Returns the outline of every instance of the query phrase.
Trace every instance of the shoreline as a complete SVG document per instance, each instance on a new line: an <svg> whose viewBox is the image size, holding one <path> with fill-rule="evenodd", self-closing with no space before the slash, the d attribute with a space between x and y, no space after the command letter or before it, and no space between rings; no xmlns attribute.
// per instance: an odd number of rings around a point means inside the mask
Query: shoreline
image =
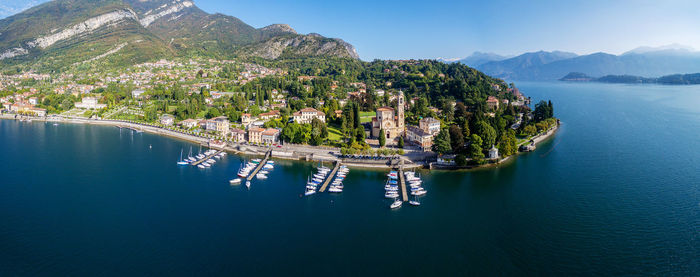
<svg viewBox="0 0 700 277"><path fill-rule="evenodd" d="M328 162L343 161L332 156L319 155L319 158L314 157L314 153L302 157L301 154L293 150L290 152L285 149L276 149L269 147L262 147L253 145L241 144L232 145L228 144L222 148L208 146L211 139L183 133L159 127L126 121L118 120L101 120L59 117L33 117L21 116L15 119L15 115L7 114L1 114L0 120L18 120L21 118L29 118L34 121L79 124L121 127L128 127L152 134L159 135L207 146L211 148L218 149L238 155L249 156L264 156L267 151L272 151L271 157L276 159L306 162L314 162L323 161ZM414 161L409 165L403 164L405 169L420 169L448 171L484 169L494 167L514 161L513 158L527 152L518 152L519 153L506 157L495 162L477 166L468 167L440 166L434 167L433 163L426 163L423 161ZM379 163L371 163L343 162L343 164L353 168L372 169L391 169L395 166ZM539 144L551 137L559 129L559 123L545 133L537 136L532 139L535 145ZM297 146L304 148L310 147L308 146ZM407 159L404 155L400 157Z"/></svg>

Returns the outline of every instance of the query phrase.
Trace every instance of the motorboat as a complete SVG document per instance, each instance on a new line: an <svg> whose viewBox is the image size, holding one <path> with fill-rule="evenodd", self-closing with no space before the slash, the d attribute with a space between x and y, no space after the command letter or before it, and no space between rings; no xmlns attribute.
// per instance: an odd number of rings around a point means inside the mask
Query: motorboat
<svg viewBox="0 0 700 277"><path fill-rule="evenodd" d="M414 206L420 206L421 203L419 201L415 200L413 200L409 201L410 204Z"/></svg>
<svg viewBox="0 0 700 277"><path fill-rule="evenodd" d="M198 168L203 169L207 168L203 165L201 164L200 164L199 163Z"/></svg>
<svg viewBox="0 0 700 277"><path fill-rule="evenodd" d="M267 176L265 174L259 173L257 175L256 173L256 178L262 180L267 179Z"/></svg>
<svg viewBox="0 0 700 277"><path fill-rule="evenodd" d="M391 210L392 209L398 208L402 206L402 201L401 201L397 199L390 205Z"/></svg>
<svg viewBox="0 0 700 277"><path fill-rule="evenodd" d="M395 198L399 197L399 194L395 192L391 193L393 192L389 192L385 194L385 198Z"/></svg>
<svg viewBox="0 0 700 277"><path fill-rule="evenodd" d="M251 184L250 181L247 181L246 183L246 187L249 188L250 188Z"/></svg>
<svg viewBox="0 0 700 277"><path fill-rule="evenodd" d="M411 195L415 196L419 196L424 195L428 192L424 190L420 190L418 191L413 191L412 190Z"/></svg>
<svg viewBox="0 0 700 277"><path fill-rule="evenodd" d="M239 178L234 179L230 180L230 184L232 184L236 185L241 183L243 181Z"/></svg>

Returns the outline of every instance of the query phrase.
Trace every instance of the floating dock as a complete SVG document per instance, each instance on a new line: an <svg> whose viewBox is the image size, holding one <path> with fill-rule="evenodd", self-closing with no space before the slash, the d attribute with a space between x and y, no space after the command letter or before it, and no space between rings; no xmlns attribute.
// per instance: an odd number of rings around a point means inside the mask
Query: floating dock
<svg viewBox="0 0 700 277"><path fill-rule="evenodd" d="M191 165L196 166L204 162L209 159L210 159L224 151L220 150L216 152L201 159L192 163L191 164Z"/></svg>
<svg viewBox="0 0 700 277"><path fill-rule="evenodd" d="M249 181L251 181L258 172L262 169L269 159L271 152L272 151L268 151L265 156L265 157L258 165L248 176L246 179Z"/></svg>
<svg viewBox="0 0 700 277"><path fill-rule="evenodd" d="M320 192L324 192L326 189L328 185L336 174L340 167L341 163L340 161L337 161L335 167L327 177L319 191Z"/></svg>
<svg viewBox="0 0 700 277"><path fill-rule="evenodd" d="M408 194L405 182L405 178L403 168L403 166L399 166L398 171L399 172L400 188L402 192L402 199L404 202L408 201Z"/></svg>

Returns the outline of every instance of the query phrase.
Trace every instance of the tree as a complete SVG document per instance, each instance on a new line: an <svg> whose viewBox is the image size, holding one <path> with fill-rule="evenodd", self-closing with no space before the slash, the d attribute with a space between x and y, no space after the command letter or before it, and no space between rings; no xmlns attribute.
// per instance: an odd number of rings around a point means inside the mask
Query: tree
<svg viewBox="0 0 700 277"><path fill-rule="evenodd" d="M380 147L384 147L386 142L386 137L385 133L383 129L380 129L379 136L379 143Z"/></svg>
<svg viewBox="0 0 700 277"><path fill-rule="evenodd" d="M404 148L404 139L401 135L401 137L399 137L398 143L398 147L400 148Z"/></svg>
<svg viewBox="0 0 700 277"><path fill-rule="evenodd" d="M451 125L449 129L449 133L451 141L451 148L456 152L460 151L460 149L462 149L464 145L464 139L463 134L461 128L456 125Z"/></svg>
<svg viewBox="0 0 700 277"><path fill-rule="evenodd" d="M498 148L500 154L504 157L506 157L515 154L517 151L517 139L515 136L515 132L512 130L508 130L499 143L497 148Z"/></svg>
<svg viewBox="0 0 700 277"><path fill-rule="evenodd" d="M471 134L469 127L469 122L467 121L465 121L462 128L463 133L463 137L465 138L469 138Z"/></svg>
<svg viewBox="0 0 700 277"><path fill-rule="evenodd" d="M476 134L472 134L470 139L471 143L469 147L469 154L473 160L475 160L477 163L481 161L484 157L483 150L481 146L483 142L481 138L477 135Z"/></svg>
<svg viewBox="0 0 700 277"><path fill-rule="evenodd" d="M476 128L475 132L483 141L482 145L481 143L482 148L489 148L495 144L496 140L497 134L494 128L489 124L485 121L480 121L476 123Z"/></svg>
<svg viewBox="0 0 700 277"><path fill-rule="evenodd" d="M361 126L360 126L356 128L355 131L356 140L359 142L364 143L365 141L365 131L363 127Z"/></svg>
<svg viewBox="0 0 700 277"><path fill-rule="evenodd" d="M434 151L439 154L445 154L451 152L451 146L450 135L447 129L442 129L435 138L434 140L433 147L433 151Z"/></svg>
<svg viewBox="0 0 700 277"><path fill-rule="evenodd" d="M535 122L539 122L549 118L553 117L553 109L551 105L551 100L549 103L544 101L541 101L535 105L535 110L533 113Z"/></svg>

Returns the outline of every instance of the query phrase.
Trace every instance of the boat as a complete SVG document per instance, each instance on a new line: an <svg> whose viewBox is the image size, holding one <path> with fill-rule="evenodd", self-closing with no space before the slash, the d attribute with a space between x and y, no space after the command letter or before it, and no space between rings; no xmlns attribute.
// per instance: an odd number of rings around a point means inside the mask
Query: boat
<svg viewBox="0 0 700 277"><path fill-rule="evenodd" d="M177 165L187 165L190 163L186 160L183 160L183 151L181 148L181 152L180 159L177 163Z"/></svg>
<svg viewBox="0 0 700 277"><path fill-rule="evenodd" d="M402 201L398 200L400 199L395 199L395 200L390 206L391 210L392 209L398 208L402 206Z"/></svg>
<svg viewBox="0 0 700 277"><path fill-rule="evenodd" d="M316 193L316 190L311 190L307 189L305 192L305 196L307 196L312 195Z"/></svg>
<svg viewBox="0 0 700 277"><path fill-rule="evenodd" d="M263 170L262 170L258 173L263 174L269 174L269 171Z"/></svg>
<svg viewBox="0 0 700 277"><path fill-rule="evenodd" d="M414 206L420 206L421 203L419 201L415 200L413 200L409 201L410 204Z"/></svg>
<svg viewBox="0 0 700 277"><path fill-rule="evenodd" d="M256 173L256 178L262 180L267 179L267 176L265 174L259 173L257 175Z"/></svg>
<svg viewBox="0 0 700 277"><path fill-rule="evenodd" d="M209 160L205 161L211 164L217 163L216 162L216 160L212 159L207 159Z"/></svg>
<svg viewBox="0 0 700 277"><path fill-rule="evenodd" d="M249 188L250 188L251 184L250 181L247 181L246 183L246 187Z"/></svg>
<svg viewBox="0 0 700 277"><path fill-rule="evenodd" d="M209 168L207 167L212 167L210 166L212 165L206 162L204 162L199 165L204 165L202 166Z"/></svg>
<svg viewBox="0 0 700 277"><path fill-rule="evenodd" d="M330 187L328 191L332 193L341 193L342 191L342 189L335 187Z"/></svg>
<svg viewBox="0 0 700 277"><path fill-rule="evenodd" d="M270 164L267 164L262 167L267 170L271 170L275 167L274 166Z"/></svg>
<svg viewBox="0 0 700 277"><path fill-rule="evenodd" d="M428 192L424 190L420 190L418 191L413 191L412 190L411 195L415 196L419 196L424 195Z"/></svg>
<svg viewBox="0 0 700 277"><path fill-rule="evenodd" d="M230 184L240 184L242 180L239 178L234 179L230 180Z"/></svg>
<svg viewBox="0 0 700 277"><path fill-rule="evenodd" d="M263 160L259 159L253 159L251 162L255 164L261 164L259 163Z"/></svg>
<svg viewBox="0 0 700 277"><path fill-rule="evenodd" d="M203 165L201 164L200 164L199 163L198 168L203 169L207 168Z"/></svg>

